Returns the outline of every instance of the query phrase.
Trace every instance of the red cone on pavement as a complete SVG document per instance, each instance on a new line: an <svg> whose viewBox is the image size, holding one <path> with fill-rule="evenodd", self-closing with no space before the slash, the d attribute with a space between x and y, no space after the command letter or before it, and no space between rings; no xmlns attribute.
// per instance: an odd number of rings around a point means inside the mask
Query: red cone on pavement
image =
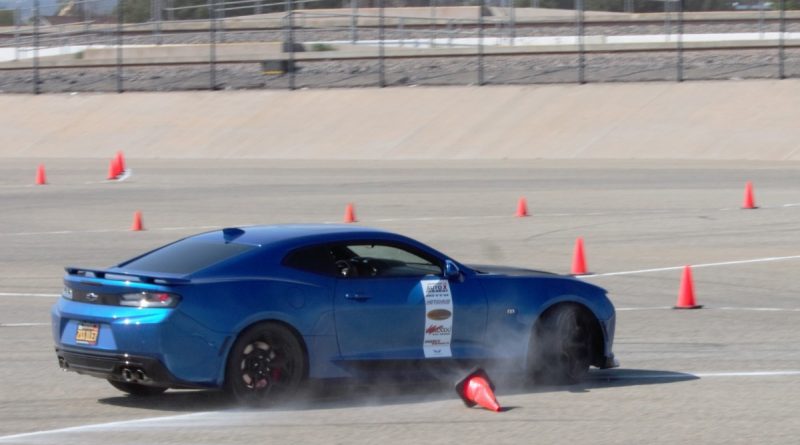
<svg viewBox="0 0 800 445"><path fill-rule="evenodd" d="M525 217L529 216L527 206L527 202L525 198L521 197L518 202L517 208L515 216L518 217Z"/></svg>
<svg viewBox="0 0 800 445"><path fill-rule="evenodd" d="M133 222L131 227L131 231L140 231L144 230L142 219L142 215L141 211L136 211L134 214Z"/></svg>
<svg viewBox="0 0 800 445"><path fill-rule="evenodd" d="M120 174L122 173L126 170L125 165L124 155L122 151L118 151L116 155L116 158Z"/></svg>
<svg viewBox="0 0 800 445"><path fill-rule="evenodd" d="M683 271L677 303L674 309L698 309L702 307L702 305L697 305L695 301L694 290L692 275L690 266L686 265Z"/></svg>
<svg viewBox="0 0 800 445"><path fill-rule="evenodd" d="M578 237L575 244L572 265L572 275L584 275L588 273L584 251L583 239L582 237Z"/></svg>
<svg viewBox="0 0 800 445"><path fill-rule="evenodd" d="M744 197L742 208L745 209L756 209L753 191L752 183L749 181L746 183Z"/></svg>
<svg viewBox="0 0 800 445"><path fill-rule="evenodd" d="M40 164L38 167L36 177L36 184L39 185L46 185L47 181L46 180L46 175L45 168L43 164Z"/></svg>
<svg viewBox="0 0 800 445"><path fill-rule="evenodd" d="M115 180L122 172L119 165L119 160L115 157L110 161L108 173L107 180Z"/></svg>
<svg viewBox="0 0 800 445"><path fill-rule="evenodd" d="M344 222L347 223L353 223L358 222L356 218L353 204L347 204L346 209L345 207Z"/></svg>
<svg viewBox="0 0 800 445"><path fill-rule="evenodd" d="M502 410L494 395L494 385L491 381L486 373L483 369L478 368L456 384L455 389L458 394L467 407L472 407L478 405L491 411L498 412Z"/></svg>

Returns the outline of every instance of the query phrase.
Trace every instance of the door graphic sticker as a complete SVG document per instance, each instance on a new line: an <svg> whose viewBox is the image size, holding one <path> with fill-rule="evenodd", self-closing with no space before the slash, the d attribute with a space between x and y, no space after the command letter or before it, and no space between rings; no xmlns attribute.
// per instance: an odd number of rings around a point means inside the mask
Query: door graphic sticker
<svg viewBox="0 0 800 445"><path fill-rule="evenodd" d="M448 280L444 279L428 279L421 281L425 303L425 311L426 315L423 347L425 358L452 357L451 349L453 306L451 291Z"/></svg>

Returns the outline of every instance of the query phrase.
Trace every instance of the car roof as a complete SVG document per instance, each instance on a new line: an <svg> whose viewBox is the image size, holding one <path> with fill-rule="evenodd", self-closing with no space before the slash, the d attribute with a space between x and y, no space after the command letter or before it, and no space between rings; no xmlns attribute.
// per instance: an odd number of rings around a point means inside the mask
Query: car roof
<svg viewBox="0 0 800 445"><path fill-rule="evenodd" d="M317 242L328 241L336 241L350 239L366 239L374 237L381 239L393 239L400 240L406 238L399 235L379 229L345 224L286 224L282 225L267 225L236 227L232 227L200 234L188 238L203 241L221 241L265 247L275 246L300 245Z"/></svg>

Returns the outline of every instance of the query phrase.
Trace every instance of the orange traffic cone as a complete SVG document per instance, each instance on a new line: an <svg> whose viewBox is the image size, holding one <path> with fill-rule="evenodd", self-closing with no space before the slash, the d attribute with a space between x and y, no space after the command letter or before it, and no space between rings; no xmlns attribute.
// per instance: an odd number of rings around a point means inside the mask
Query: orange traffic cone
<svg viewBox="0 0 800 445"><path fill-rule="evenodd" d="M126 170L125 165L124 155L122 151L118 151L116 155L116 158L119 169L119 173L121 174L122 173Z"/></svg>
<svg viewBox="0 0 800 445"><path fill-rule="evenodd" d="M142 215L141 211L136 211L134 214L133 222L131 227L131 231L140 231L144 230L142 219Z"/></svg>
<svg viewBox="0 0 800 445"><path fill-rule="evenodd" d="M752 183L748 181L745 187L745 191L742 209L756 209L754 198Z"/></svg>
<svg viewBox="0 0 800 445"><path fill-rule="evenodd" d="M695 303L694 289L692 275L690 265L685 265L680 285L680 289L677 303L674 309L698 309L703 306Z"/></svg>
<svg viewBox="0 0 800 445"><path fill-rule="evenodd" d="M498 412L502 410L494 395L494 385L491 381L486 373L483 369L478 368L455 385L455 390L467 407L471 407L478 405L491 411Z"/></svg>
<svg viewBox="0 0 800 445"><path fill-rule="evenodd" d="M582 237L578 237L575 244L574 251L572 266L572 275L584 275L588 274L584 252L583 239Z"/></svg>
<svg viewBox="0 0 800 445"><path fill-rule="evenodd" d="M46 185L47 181L46 182L46 177L45 168L43 164L40 164L38 167L36 177L36 184L39 185Z"/></svg>
<svg viewBox="0 0 800 445"><path fill-rule="evenodd" d="M345 207L344 222L347 223L353 223L358 222L356 218L353 204L347 204L346 209Z"/></svg>
<svg viewBox="0 0 800 445"><path fill-rule="evenodd" d="M518 217L525 217L529 216L527 208L527 203L525 197L520 197L522 198L519 198L516 212L515 216Z"/></svg>
<svg viewBox="0 0 800 445"><path fill-rule="evenodd" d="M107 180L116 180L121 173L119 165L119 160L115 157L110 161L108 173Z"/></svg>

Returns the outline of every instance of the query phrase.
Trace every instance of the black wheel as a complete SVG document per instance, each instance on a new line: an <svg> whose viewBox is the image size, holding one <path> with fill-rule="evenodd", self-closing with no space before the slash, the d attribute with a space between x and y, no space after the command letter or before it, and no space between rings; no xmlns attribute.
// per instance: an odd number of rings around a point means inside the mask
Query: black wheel
<svg viewBox="0 0 800 445"><path fill-rule="evenodd" d="M584 312L575 306L570 305L556 308L538 323L531 341L531 349L529 355L529 368L536 383L564 385L578 383L586 377L590 364L590 350L591 340L587 317Z"/></svg>
<svg viewBox="0 0 800 445"><path fill-rule="evenodd" d="M284 399L296 392L306 373L307 362L305 354L300 342L293 332L286 327L276 323L262 323L249 328L241 334L234 344L229 356L226 373L226 389L236 400L248 404L262 404Z"/></svg>
<svg viewBox="0 0 800 445"><path fill-rule="evenodd" d="M135 383L128 383L109 379L108 382L116 389L134 396L151 396L158 395L164 392L168 389L167 387L143 385Z"/></svg>

